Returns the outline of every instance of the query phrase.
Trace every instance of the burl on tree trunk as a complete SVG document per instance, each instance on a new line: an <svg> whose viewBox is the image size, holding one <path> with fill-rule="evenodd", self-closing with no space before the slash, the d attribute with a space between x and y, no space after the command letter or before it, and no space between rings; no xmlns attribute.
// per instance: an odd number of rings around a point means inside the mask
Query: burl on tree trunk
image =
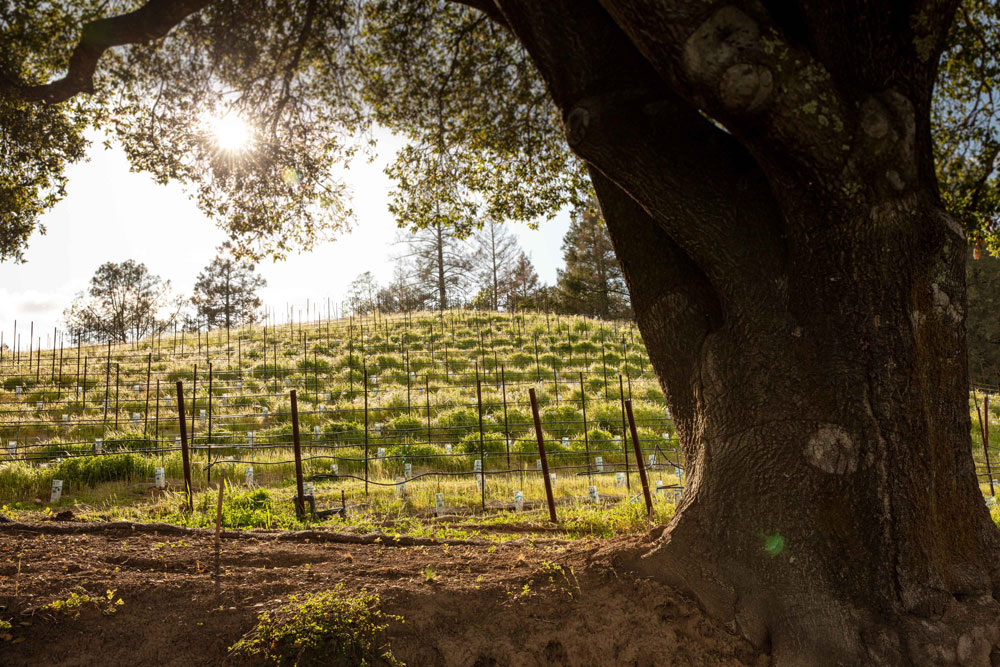
<svg viewBox="0 0 1000 667"><path fill-rule="evenodd" d="M707 610L771 654L776 664L1000 664L1000 535L987 513L972 461L964 332L964 233L940 206L931 157L929 107L935 64L954 7L932 3L903 20L891 5L770 15L764 7L659 1L497 0L503 19L531 54L564 115L569 143L587 163L632 295L638 322L667 397L689 464L683 503L653 549L628 564L693 594Z"/></svg>

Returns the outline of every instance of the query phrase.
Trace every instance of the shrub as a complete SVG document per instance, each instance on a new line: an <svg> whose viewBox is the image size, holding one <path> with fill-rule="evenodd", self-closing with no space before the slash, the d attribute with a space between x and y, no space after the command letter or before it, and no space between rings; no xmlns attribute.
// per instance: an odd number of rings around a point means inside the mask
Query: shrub
<svg viewBox="0 0 1000 667"><path fill-rule="evenodd" d="M139 432L121 432L104 439L104 447L106 451L149 450L155 449L158 446L155 440L146 436Z"/></svg>
<svg viewBox="0 0 1000 667"><path fill-rule="evenodd" d="M543 410L541 415L542 423L545 429L558 437L570 436L582 431L582 412L571 405L549 406Z"/></svg>
<svg viewBox="0 0 1000 667"><path fill-rule="evenodd" d="M387 628L388 621L403 620L399 616L384 615L378 608L380 600L377 594L350 594L339 584L334 590L306 594L301 602L294 596L289 596L289 603L272 614L266 611L259 615L256 626L229 649L233 655L256 656L277 664L350 666L361 665L400 665L387 645L380 642L379 638Z"/></svg>
<svg viewBox="0 0 1000 667"><path fill-rule="evenodd" d="M425 421L411 415L400 415L389 421L387 426L392 431L398 434L405 435L414 435L420 432L425 427Z"/></svg>
<svg viewBox="0 0 1000 667"><path fill-rule="evenodd" d="M470 408L461 407L449 410L438 415L437 421L440 428L448 430L451 435L463 435L478 429L478 415Z"/></svg>
<svg viewBox="0 0 1000 667"><path fill-rule="evenodd" d="M608 451L617 449L616 445L614 442L614 436L608 431L601 429L590 429L587 433L589 445L593 451Z"/></svg>
<svg viewBox="0 0 1000 667"><path fill-rule="evenodd" d="M323 427L322 432L327 436L338 441L349 442L357 442L363 440L364 436L364 429L363 425L353 422L343 421L334 421L328 423Z"/></svg>
<svg viewBox="0 0 1000 667"><path fill-rule="evenodd" d="M480 438L478 432L463 436L455 450L459 453L479 455L480 451ZM493 434L484 434L483 441L483 450L488 453L506 453L506 447L504 437Z"/></svg>

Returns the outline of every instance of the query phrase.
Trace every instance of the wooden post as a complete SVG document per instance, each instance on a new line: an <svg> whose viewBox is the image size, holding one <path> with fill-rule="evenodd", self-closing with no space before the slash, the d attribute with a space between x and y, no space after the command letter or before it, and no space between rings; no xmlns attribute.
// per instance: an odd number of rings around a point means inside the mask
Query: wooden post
<svg viewBox="0 0 1000 667"><path fill-rule="evenodd" d="M211 456L212 412L212 399L213 377L213 365L209 361L208 400L208 424L206 446L206 464L207 481L211 482ZM206 350L207 348L207 333L206 335Z"/></svg>
<svg viewBox="0 0 1000 667"><path fill-rule="evenodd" d="M295 505L296 515L299 520L303 519L305 515L305 505L303 481L299 427L296 390L292 389L290 393L291 399L291 411L293 434L293 441L296 476L296 491L297 493Z"/></svg>
<svg viewBox="0 0 1000 667"><path fill-rule="evenodd" d="M481 508L484 514L485 512L485 458L484 441L482 411L481 382L478 372L478 365L476 365L477 413L478 411L478 423L480 442L480 469L481 491Z"/></svg>
<svg viewBox="0 0 1000 667"><path fill-rule="evenodd" d="M158 378L156 385L155 417L154 428L154 442L157 455L159 455L159 431L158 427L159 417L159 404L160 382Z"/></svg>
<svg viewBox="0 0 1000 667"><path fill-rule="evenodd" d="M510 470L511 463L510 458L510 431L508 421L508 410L506 394L505 377L505 372L504 365L501 364L500 382L502 390L502 395L504 415L504 425L505 443L507 463L507 469Z"/></svg>
<svg viewBox="0 0 1000 667"><path fill-rule="evenodd" d="M630 492L630 481L628 457L628 448L627 444L628 438L628 432L626 428L626 412L623 383L621 374L619 376L621 409L622 413L623 453L625 470L627 491Z"/></svg>
<svg viewBox="0 0 1000 667"><path fill-rule="evenodd" d="M543 480L548 504L550 519L553 523L557 523L554 501L549 473L542 429L535 390L533 387L529 389L529 394L537 441L542 469Z"/></svg>
<svg viewBox="0 0 1000 667"><path fill-rule="evenodd" d="M114 420L115 418L114 426L117 431L118 426L119 412L120 379L120 363L116 362L116 378L115 409Z"/></svg>
<svg viewBox="0 0 1000 667"><path fill-rule="evenodd" d="M585 451L588 479L592 481L592 472L590 467L589 438L587 426L586 400L585 397L585 388L583 372L580 372L581 403L583 420L583 428L585 447Z"/></svg>
<svg viewBox="0 0 1000 667"><path fill-rule="evenodd" d="M365 486L365 493L367 498L369 491L369 426L368 403L368 379L366 363L366 359L363 358L363 380L364 384L363 388L364 398L364 464Z"/></svg>
<svg viewBox="0 0 1000 667"><path fill-rule="evenodd" d="M215 532L215 566L214 570L216 590L217 594L219 589L220 565L221 559L221 530L222 518L223 498L225 483L225 471L223 470L220 475Z"/></svg>
<svg viewBox="0 0 1000 667"><path fill-rule="evenodd" d="M627 400L625 404L637 462L637 467L642 488L648 516L652 519L653 508L645 469L645 465L643 461L641 447L638 436L632 409L632 404L631 400Z"/></svg>
<svg viewBox="0 0 1000 667"><path fill-rule="evenodd" d="M989 413L988 414L989 405L988 394L984 393L983 410L980 409L980 403L975 390L973 391L974 401L980 422L980 427L988 478L989 478L990 494L995 497L995 494L988 447L989 437L988 433Z"/></svg>
<svg viewBox="0 0 1000 667"><path fill-rule="evenodd" d="M106 386L104 406L103 416L102 431L106 431L110 392L110 358L111 342L109 339L108 344L108 348L106 362Z"/></svg>
<svg viewBox="0 0 1000 667"><path fill-rule="evenodd" d="M176 386L178 405L179 428L181 441L182 461L187 499L188 511L193 511L193 504L190 463L186 426L183 387L182 381L178 380Z"/></svg>
<svg viewBox="0 0 1000 667"><path fill-rule="evenodd" d="M148 437L148 424L149 402L150 387L151 367L151 354L149 352L147 362L147 370L146 393L144 416L144 429L143 433L144 437Z"/></svg>
<svg viewBox="0 0 1000 667"><path fill-rule="evenodd" d="M989 453L989 425L990 421L989 414L989 393L985 393L983 407L983 440L985 461L989 480L990 494L995 497L994 486Z"/></svg>
<svg viewBox="0 0 1000 667"><path fill-rule="evenodd" d="M426 412L427 430L428 444L431 444L432 437L431 420L431 412L429 394L429 372L425 377L425 390Z"/></svg>
<svg viewBox="0 0 1000 667"><path fill-rule="evenodd" d="M192 402L191 425L191 430L190 437L192 446L195 444L195 430L196 408L197 365L198 364L194 364L193 368L192 391Z"/></svg>

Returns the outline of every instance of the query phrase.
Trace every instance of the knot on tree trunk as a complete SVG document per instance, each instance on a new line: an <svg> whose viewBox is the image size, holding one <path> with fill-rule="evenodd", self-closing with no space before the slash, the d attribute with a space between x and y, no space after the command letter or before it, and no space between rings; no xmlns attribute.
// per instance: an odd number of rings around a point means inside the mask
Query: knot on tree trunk
<svg viewBox="0 0 1000 667"><path fill-rule="evenodd" d="M774 88L773 81L773 75L768 67L744 63L739 63L729 67L722 76L719 86L720 101L732 112L753 112L763 108L770 99Z"/></svg>
<svg viewBox="0 0 1000 667"><path fill-rule="evenodd" d="M708 83L718 81L724 72L739 60L745 60L747 55L756 48L759 38L759 27L753 19L736 7L728 6L721 8L695 30L683 45L683 62L685 70L692 79L701 83Z"/></svg>
<svg viewBox="0 0 1000 667"><path fill-rule="evenodd" d="M826 473L837 474L845 474L854 472L857 467L858 449L856 443L843 428L834 424L828 424L820 427L810 439L805 450L806 457L810 464Z"/></svg>

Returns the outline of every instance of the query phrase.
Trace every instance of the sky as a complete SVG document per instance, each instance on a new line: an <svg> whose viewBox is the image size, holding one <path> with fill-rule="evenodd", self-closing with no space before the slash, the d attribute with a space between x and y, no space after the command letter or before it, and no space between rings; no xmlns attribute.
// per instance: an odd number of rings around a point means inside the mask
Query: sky
<svg viewBox="0 0 1000 667"><path fill-rule="evenodd" d="M0 325L4 343L10 344L15 319L22 346L26 348L30 322L34 321L36 338L41 335L43 346L55 327L64 328L62 313L77 293L85 290L98 265L130 259L145 263L151 272L171 281L174 291L189 295L199 272L211 261L226 236L201 213L180 184L158 185L148 174L132 172L124 152L117 146L107 149L94 140L87 161L68 167L67 196L41 218L47 234L33 234L22 264L0 263ZM268 283L260 295L281 319L287 302L304 311L306 300L325 304L328 297L340 304L352 279L368 269L383 283L391 280L396 225L386 206L392 184L382 170L402 141L388 133L379 138L379 158L372 163L358 162L342 175L351 188L356 219L353 231L303 254L290 254L283 262L262 261L257 267ZM561 242L570 222L565 211L551 221L542 221L537 231L516 223L510 226L534 264L542 282L553 283L562 263Z"/></svg>

